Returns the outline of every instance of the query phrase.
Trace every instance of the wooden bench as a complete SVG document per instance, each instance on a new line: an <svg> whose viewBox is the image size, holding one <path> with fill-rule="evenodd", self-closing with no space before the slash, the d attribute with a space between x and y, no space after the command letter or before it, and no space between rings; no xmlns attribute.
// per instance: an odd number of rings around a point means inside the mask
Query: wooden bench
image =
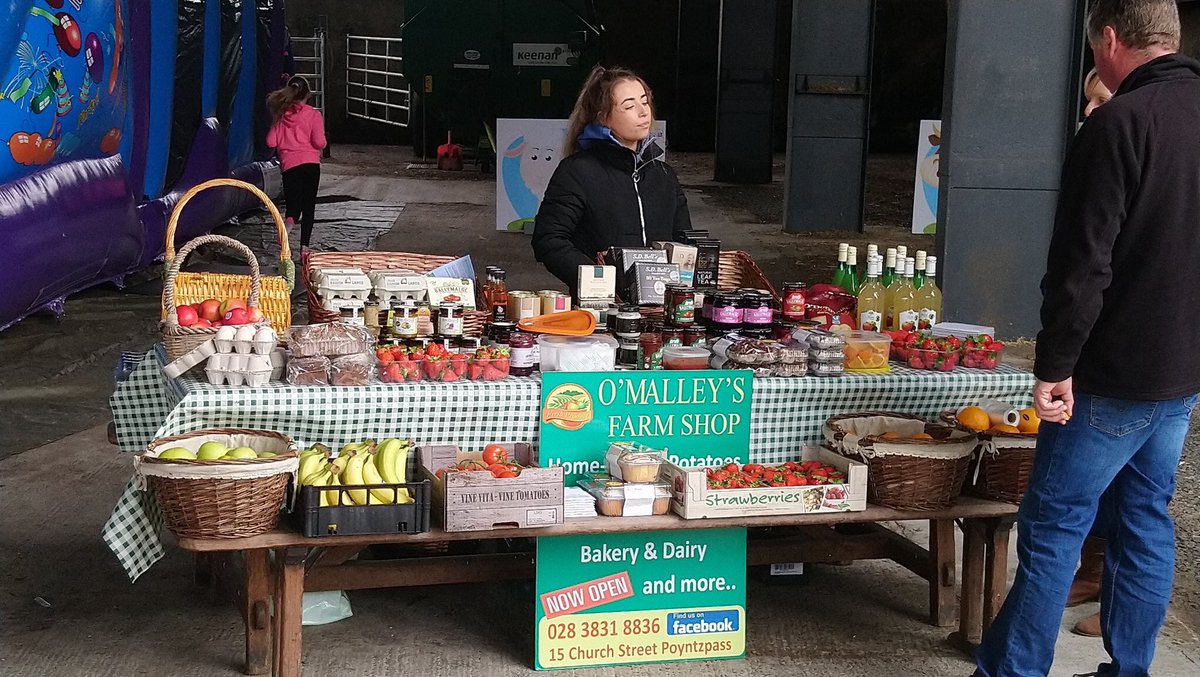
<svg viewBox="0 0 1200 677"><path fill-rule="evenodd" d="M690 529L792 527L784 537L747 540L747 566L784 562L820 562L889 558L929 581L930 624L945 627L955 624L956 600L959 629L949 640L964 650L972 652L1001 606L1006 591L1008 539L1018 511L1014 505L964 497L951 509L928 512L909 512L874 506L860 512L690 520L671 515L651 517L575 519L556 527L464 532L432 531L420 534L357 535L307 538L284 527L255 537L235 539L179 538L180 547L198 554L198 571L214 563L214 555L242 552L244 567L237 589L246 632L246 674L297 677L301 674L301 634L302 596L305 591L350 590L530 578L535 574L533 553L422 556L390 560L350 560L356 554L371 545L432 546L449 542ZM887 521L929 521L929 545L923 547L880 525ZM955 521L964 530L961 594L956 576Z"/></svg>

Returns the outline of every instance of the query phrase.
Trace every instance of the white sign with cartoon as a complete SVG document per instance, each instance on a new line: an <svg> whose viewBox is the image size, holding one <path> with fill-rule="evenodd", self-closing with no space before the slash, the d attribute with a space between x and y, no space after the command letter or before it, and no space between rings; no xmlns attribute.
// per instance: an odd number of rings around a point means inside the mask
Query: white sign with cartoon
<svg viewBox="0 0 1200 677"><path fill-rule="evenodd" d="M941 120L922 120L919 134L913 204L912 233L935 234L937 227L938 195L938 173L940 160Z"/></svg>
<svg viewBox="0 0 1200 677"><path fill-rule="evenodd" d="M569 122L564 119L509 119L501 118L497 120L496 135L497 160L496 183L496 230L532 233L533 223L548 183L561 157L561 150ZM651 131L652 137L665 138L666 123L656 120Z"/></svg>

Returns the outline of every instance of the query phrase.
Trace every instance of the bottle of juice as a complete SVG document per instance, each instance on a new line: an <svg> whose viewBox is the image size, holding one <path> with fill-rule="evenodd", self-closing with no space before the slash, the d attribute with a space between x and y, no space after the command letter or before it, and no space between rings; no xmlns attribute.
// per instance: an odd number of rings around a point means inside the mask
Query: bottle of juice
<svg viewBox="0 0 1200 677"><path fill-rule="evenodd" d="M843 288L852 295L857 295L861 285L858 274L857 263L857 248L853 246L848 247L847 266Z"/></svg>
<svg viewBox="0 0 1200 677"><path fill-rule="evenodd" d="M848 243L839 243L838 248L838 262L831 283L844 289L846 288L846 278L848 251L849 247Z"/></svg>
<svg viewBox="0 0 1200 677"><path fill-rule="evenodd" d="M942 306L942 295L935 281L937 262L936 256L929 256L926 260L926 276L925 284L917 291L916 302L918 314L918 328L923 331L927 331L940 321Z"/></svg>
<svg viewBox="0 0 1200 677"><path fill-rule="evenodd" d="M923 250L917 250L915 258L915 267L913 279L914 288L919 289L924 285L926 278L927 253Z"/></svg>
<svg viewBox="0 0 1200 677"><path fill-rule="evenodd" d="M895 272L897 257L897 252L895 248L886 248L885 263L880 282L885 288L889 287L895 278Z"/></svg>
<svg viewBox="0 0 1200 677"><path fill-rule="evenodd" d="M883 327L883 321L885 316L886 292L879 280L880 269L882 265L882 258L878 256L868 257L867 270L867 277L858 294L857 310L858 314L858 328L864 331L881 331Z"/></svg>
<svg viewBox="0 0 1200 677"><path fill-rule="evenodd" d="M903 254L905 249L902 245L897 248L896 258L895 262L896 266L892 279L885 287L886 298L885 325L889 330L895 330L896 326L894 315L894 307L896 294L904 284L904 276L906 260Z"/></svg>
<svg viewBox="0 0 1200 677"><path fill-rule="evenodd" d="M891 326L892 330L915 331L917 326L916 290L912 281L915 270L915 259L908 256L905 260L905 274L899 285L894 292L891 305L893 322Z"/></svg>

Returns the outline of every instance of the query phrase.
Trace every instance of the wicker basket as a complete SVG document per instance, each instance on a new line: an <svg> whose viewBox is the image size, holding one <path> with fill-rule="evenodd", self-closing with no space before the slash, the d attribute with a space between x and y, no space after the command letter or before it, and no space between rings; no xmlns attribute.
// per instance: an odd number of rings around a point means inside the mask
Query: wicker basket
<svg viewBox="0 0 1200 677"><path fill-rule="evenodd" d="M212 429L153 440L146 452L135 460L139 478L151 489L162 511L167 527L178 536L204 538L237 538L257 535L276 527L289 485L298 468L297 446L289 437L276 432L242 429ZM167 448L180 447L195 451L205 442L216 440L230 446L250 446L258 451L274 451L278 456L269 458L223 461L164 460L155 457Z"/></svg>
<svg viewBox="0 0 1200 677"><path fill-rule="evenodd" d="M848 457L860 460L868 465L868 498L870 502L896 509L922 511L942 509L952 506L961 492L977 437L973 434L950 427L929 423L916 416L887 412L867 412L832 417L824 424L823 435L830 448ZM918 433L925 433L933 439L903 439ZM887 432L898 433L902 438L890 439L883 436Z"/></svg>
<svg viewBox="0 0 1200 677"><path fill-rule="evenodd" d="M318 268L329 268L352 267L361 269L364 273L376 270L409 270L422 275L457 259L458 257L386 251L340 252L310 252L302 254L302 280L306 288L309 319L311 323L340 321L340 314L323 307L314 287L311 283L313 271ZM490 315L487 311L478 310L465 313L464 322L464 334L468 336L483 336Z"/></svg>
<svg viewBox="0 0 1200 677"><path fill-rule="evenodd" d="M986 499L1015 504L1020 504L1028 488L1034 465L1037 437L1033 435L998 432L978 433L980 442L974 462L970 493ZM941 415L942 420L963 430L968 430L959 424L954 412L948 411Z"/></svg>
<svg viewBox="0 0 1200 677"><path fill-rule="evenodd" d="M250 266L248 308L261 308L261 277L258 262L250 249L236 240L221 235L205 235L188 242L172 260L163 289L163 304L166 311L165 319L161 323L161 329L168 358L173 361L186 354L206 341L215 337L220 328L212 327L181 326L178 322L177 309L179 305L178 278L183 274L178 270L188 256L199 246L207 244L220 244L235 250L247 260ZM268 324L265 318L260 322L255 322L254 327ZM193 279L193 291L196 288Z"/></svg>
<svg viewBox="0 0 1200 677"><path fill-rule="evenodd" d="M724 291L748 288L768 291L777 307L781 306L781 297L759 267L748 253L738 250L720 251L717 289ZM654 322L663 321L663 307L659 305L642 306L643 319ZM597 254L596 261L598 265L612 265L607 262L607 252L603 251Z"/></svg>
<svg viewBox="0 0 1200 677"><path fill-rule="evenodd" d="M294 286L295 274L284 221L271 199L254 185L234 179L213 179L193 187L183 195L173 209L167 227L165 247L165 261L168 271L173 267L176 256L174 240L179 220L185 206L198 194L209 189L223 187L244 189L255 195L271 214L280 242L280 269L283 276L263 276L260 281L259 304L260 309L276 331L281 332L291 325L291 292ZM248 298L251 291L251 276L221 273L178 272L174 283L176 304L187 305L210 299ZM171 309L164 295L162 318L166 320Z"/></svg>

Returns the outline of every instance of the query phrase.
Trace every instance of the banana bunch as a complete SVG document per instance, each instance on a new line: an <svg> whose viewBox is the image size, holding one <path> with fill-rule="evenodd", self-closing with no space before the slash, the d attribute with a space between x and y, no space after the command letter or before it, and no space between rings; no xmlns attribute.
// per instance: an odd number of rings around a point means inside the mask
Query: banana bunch
<svg viewBox="0 0 1200 677"><path fill-rule="evenodd" d="M388 437L378 443L370 440L343 446L337 455L331 458L331 449L319 443L301 454L298 475L301 486L346 487L392 484L403 484L407 482L407 459L412 447L411 441ZM407 489L378 487L371 489L351 489L344 492L352 505L384 505L413 503L414 499ZM320 505L324 507L341 505L338 489L320 491Z"/></svg>

